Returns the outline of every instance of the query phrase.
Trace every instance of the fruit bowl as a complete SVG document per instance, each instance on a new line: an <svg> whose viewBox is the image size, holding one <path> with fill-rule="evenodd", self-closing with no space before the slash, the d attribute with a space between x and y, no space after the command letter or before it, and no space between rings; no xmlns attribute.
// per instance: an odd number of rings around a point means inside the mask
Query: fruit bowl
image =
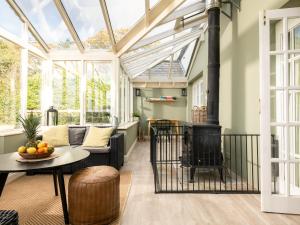
<svg viewBox="0 0 300 225"><path fill-rule="evenodd" d="M41 153L35 154L23 153L19 153L20 156L25 159L40 159L49 157L53 152L50 152L46 153Z"/></svg>
<svg viewBox="0 0 300 225"><path fill-rule="evenodd" d="M37 141L35 142L29 142L25 145L27 146L21 146L18 148L18 152L21 157L25 159L40 159L49 157L54 151L54 147L45 142L41 141Z"/></svg>

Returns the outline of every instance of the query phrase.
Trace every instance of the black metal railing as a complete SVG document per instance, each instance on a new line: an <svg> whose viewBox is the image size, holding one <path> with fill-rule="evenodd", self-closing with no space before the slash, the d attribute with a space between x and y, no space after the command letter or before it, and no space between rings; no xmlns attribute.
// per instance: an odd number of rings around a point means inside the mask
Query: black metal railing
<svg viewBox="0 0 300 225"><path fill-rule="evenodd" d="M259 142L261 137L257 134L224 134L220 135L216 134L200 135L190 135L185 126L172 127L168 130L160 130L155 127L151 127L150 142L151 153L150 157L154 174L155 193L200 193L204 192L217 193L259 193L260 189Z"/></svg>

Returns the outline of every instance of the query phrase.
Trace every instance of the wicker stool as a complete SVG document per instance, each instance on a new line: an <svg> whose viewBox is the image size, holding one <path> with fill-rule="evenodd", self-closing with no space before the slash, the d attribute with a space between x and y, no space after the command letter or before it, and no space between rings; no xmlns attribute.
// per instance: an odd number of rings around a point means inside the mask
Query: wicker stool
<svg viewBox="0 0 300 225"><path fill-rule="evenodd" d="M0 225L18 225L18 213L14 210L0 210Z"/></svg>
<svg viewBox="0 0 300 225"><path fill-rule="evenodd" d="M70 179L69 184L68 198L69 202L69 211L70 221L72 225L97 225L108 224L119 217L120 205L120 199L119 188L120 176L118 171L112 167L106 166L97 166L95 167L89 167L74 173Z"/></svg>

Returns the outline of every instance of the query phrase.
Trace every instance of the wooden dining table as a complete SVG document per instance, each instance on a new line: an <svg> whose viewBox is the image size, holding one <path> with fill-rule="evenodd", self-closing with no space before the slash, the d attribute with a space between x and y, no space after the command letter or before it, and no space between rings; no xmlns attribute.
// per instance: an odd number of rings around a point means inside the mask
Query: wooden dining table
<svg viewBox="0 0 300 225"><path fill-rule="evenodd" d="M161 120L163 119L155 119L151 118L153 119L147 119L148 125L148 136L150 136L150 131L152 124L153 124L157 121ZM176 126L176 133L179 134L179 126L180 122L179 120L175 120L171 119L173 120L168 120L175 128Z"/></svg>

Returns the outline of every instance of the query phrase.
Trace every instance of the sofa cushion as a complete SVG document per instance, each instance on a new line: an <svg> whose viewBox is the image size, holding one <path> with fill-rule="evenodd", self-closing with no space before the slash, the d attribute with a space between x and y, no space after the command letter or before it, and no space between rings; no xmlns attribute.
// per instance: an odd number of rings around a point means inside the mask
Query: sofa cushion
<svg viewBox="0 0 300 225"><path fill-rule="evenodd" d="M85 136L86 130L86 128L82 127L69 127L69 141L70 145L81 145Z"/></svg>
<svg viewBox="0 0 300 225"><path fill-rule="evenodd" d="M110 138L113 131L113 129L112 127L104 128L90 127L87 135L84 141L83 146L88 147L100 147L107 146L108 143Z"/></svg>
<svg viewBox="0 0 300 225"><path fill-rule="evenodd" d="M89 151L91 153L100 153L98 154L104 153L108 153L110 151L110 147L90 147L78 146L75 148L73 149L76 150L80 149Z"/></svg>
<svg viewBox="0 0 300 225"><path fill-rule="evenodd" d="M47 143L56 147L57 146L62 146L69 145L68 126L66 125L58 125L60 126L55 126L51 127L46 131L43 134L43 141L47 142Z"/></svg>

